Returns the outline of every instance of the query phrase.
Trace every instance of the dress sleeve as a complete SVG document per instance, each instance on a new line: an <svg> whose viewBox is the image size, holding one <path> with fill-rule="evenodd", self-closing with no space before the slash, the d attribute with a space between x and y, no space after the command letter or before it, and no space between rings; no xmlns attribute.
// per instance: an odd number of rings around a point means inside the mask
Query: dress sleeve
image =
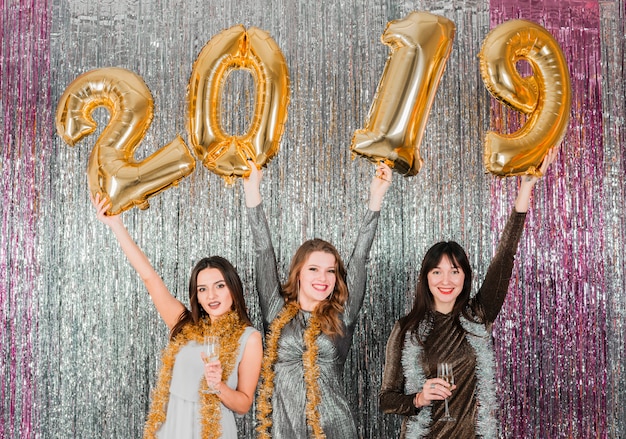
<svg viewBox="0 0 626 439"><path fill-rule="evenodd" d="M264 325L266 332L269 328L269 323L273 320L284 305L284 300L280 292L281 287L278 275L276 259L274 249L272 244L270 231L262 205L261 203L258 206L247 209L254 245L255 257L255 268L256 288L259 295L260 308L263 316Z"/></svg>
<svg viewBox="0 0 626 439"><path fill-rule="evenodd" d="M513 211L510 215L504 229L494 256L488 268L487 273L480 289L475 298L475 303L479 308L478 313L484 316L485 323L491 323L495 320L503 305L508 289L513 268L515 256L523 229L526 217L526 213L521 213Z"/></svg>
<svg viewBox="0 0 626 439"><path fill-rule="evenodd" d="M385 362L381 387L379 394L379 405L382 412L388 414L396 414L408 416L412 416L418 414L419 410L413 403L416 393L408 395L404 393L405 381L402 364L402 336L399 323L396 322L389 337L386 347Z"/></svg>
<svg viewBox="0 0 626 439"><path fill-rule="evenodd" d="M369 254L375 235L380 215L380 211L374 211L368 210L356 240L355 246L347 265L347 279L346 279L349 295L345 308L344 315L344 323L346 327L347 333L350 337L355 326L358 315L363 303L366 286L367 274L366 267L369 260Z"/></svg>

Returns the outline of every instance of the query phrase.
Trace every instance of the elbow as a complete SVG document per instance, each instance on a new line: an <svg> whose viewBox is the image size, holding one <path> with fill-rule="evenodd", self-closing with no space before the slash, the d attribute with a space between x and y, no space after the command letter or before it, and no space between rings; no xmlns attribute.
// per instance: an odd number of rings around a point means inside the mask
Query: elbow
<svg viewBox="0 0 626 439"><path fill-rule="evenodd" d="M386 414L386 415L390 414L394 414L396 413L395 410L394 410L389 407L385 407L387 406L380 405L379 409L382 414Z"/></svg>
<svg viewBox="0 0 626 439"><path fill-rule="evenodd" d="M238 415L243 416L247 414L250 409L251 405L246 409L244 410L234 410L234 412Z"/></svg>
<svg viewBox="0 0 626 439"><path fill-rule="evenodd" d="M252 406L252 398L246 397L245 399L239 407L233 408L233 412L234 412L238 415L243 416L247 414L250 410Z"/></svg>
<svg viewBox="0 0 626 439"><path fill-rule="evenodd" d="M387 392L382 392L382 390L379 394L379 409L381 413L385 414L389 414L393 413L393 411L390 406Z"/></svg>

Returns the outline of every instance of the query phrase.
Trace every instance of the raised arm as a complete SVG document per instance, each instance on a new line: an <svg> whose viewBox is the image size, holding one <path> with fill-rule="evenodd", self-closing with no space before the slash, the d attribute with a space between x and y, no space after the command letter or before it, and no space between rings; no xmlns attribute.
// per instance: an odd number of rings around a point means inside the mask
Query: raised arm
<svg viewBox="0 0 626 439"><path fill-rule="evenodd" d="M371 248L377 228L381 209L384 197L392 182L392 171L387 165L381 162L376 169L376 173L370 184L370 192L367 212L358 234L354 249L347 263L347 284L349 291L349 297L345 307L344 320L349 335L354 326L364 299L367 275L366 268Z"/></svg>
<svg viewBox="0 0 626 439"><path fill-rule="evenodd" d="M253 162L249 161L251 169L251 174L243 179L243 183L249 223L251 228L255 250L255 274L257 291L259 295L260 306L263 316L265 329L269 329L269 324L282 308L284 304L284 300L280 292L281 287L278 274L275 252L271 240L271 233L263 210L260 186L262 174Z"/></svg>
<svg viewBox="0 0 626 439"><path fill-rule="evenodd" d="M96 209L98 220L109 227L115 236L122 250L130 263L142 280L158 312L170 330L177 323L180 316L185 309L183 304L173 296L165 285L162 279L154 269L147 257L132 238L124 225L120 215L106 216L106 212L110 205L108 198L101 198L99 193L95 197L91 197L92 203Z"/></svg>
<svg viewBox="0 0 626 439"><path fill-rule="evenodd" d="M386 194L392 183L392 171L389 166L382 162L377 165L375 175L370 184L370 189L368 205L370 211L380 211L382 207L383 201Z"/></svg>
<svg viewBox="0 0 626 439"><path fill-rule="evenodd" d="M251 170L250 174L248 176L243 178L243 184L246 206L249 208L253 208L261 204L262 198L260 191L260 187L262 178L262 171L257 168L255 163L249 159L248 164Z"/></svg>
<svg viewBox="0 0 626 439"><path fill-rule="evenodd" d="M501 310L507 293L514 264L514 259L521 236L533 189L539 178L527 175L522 176L513 211L510 216L504 229L494 256L489 267L483 283L476 297L476 302L482 307L486 322L493 322ZM558 148L553 148L547 154L540 168L543 176L558 155Z"/></svg>

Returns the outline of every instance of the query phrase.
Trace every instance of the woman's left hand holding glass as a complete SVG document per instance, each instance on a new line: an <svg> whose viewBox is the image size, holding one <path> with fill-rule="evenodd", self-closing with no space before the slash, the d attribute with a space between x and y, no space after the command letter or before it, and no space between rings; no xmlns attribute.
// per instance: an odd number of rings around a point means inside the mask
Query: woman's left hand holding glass
<svg viewBox="0 0 626 439"><path fill-rule="evenodd" d="M452 395L452 391L456 389L456 385L452 384L452 385L440 378L432 378L425 382L422 390L416 395L414 403L415 407L421 407L430 405L435 400L444 400Z"/></svg>
<svg viewBox="0 0 626 439"><path fill-rule="evenodd" d="M220 393L219 388L222 381L222 368L220 360L214 361L206 362L206 355L203 351L201 354L204 365L204 375L209 389L214 389L213 393Z"/></svg>

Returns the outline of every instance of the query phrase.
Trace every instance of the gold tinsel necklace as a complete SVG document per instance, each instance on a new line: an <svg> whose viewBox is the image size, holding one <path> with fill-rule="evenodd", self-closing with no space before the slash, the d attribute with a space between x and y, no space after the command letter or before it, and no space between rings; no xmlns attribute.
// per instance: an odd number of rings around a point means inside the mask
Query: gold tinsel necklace
<svg viewBox="0 0 626 439"><path fill-rule="evenodd" d="M297 314L300 310L300 306L294 301L287 303L271 324L269 333L266 339L266 348L261 370L262 384L260 388L257 403L257 418L259 422L257 429L260 439L267 439L271 438L270 432L272 425L271 415L272 411L271 399L274 391L274 379L275 375L274 368L278 355L278 342L284 328ZM321 332L321 323L314 313L309 320L309 325L303 335L305 350L303 354L303 365L306 390L306 414L307 424L312 430L315 438L326 438L321 426L319 412L317 407L321 400L321 394L318 382L320 371L317 363L318 351L317 339Z"/></svg>
<svg viewBox="0 0 626 439"><path fill-rule="evenodd" d="M151 439L156 438L156 433L166 419L166 409L169 398L169 391L172 373L176 357L181 348L191 341L202 344L205 335L214 335L220 337L220 359L223 379L227 379L232 373L239 350L239 340L247 325L240 320L236 312L230 311L212 323L209 318L204 318L197 324L190 323L186 324L175 338L169 342L162 355L162 365L152 397L151 407L148 416L144 432L144 439ZM219 438L221 434L221 415L219 395L203 393L207 388L207 384L203 374L199 387L200 415L203 439Z"/></svg>

